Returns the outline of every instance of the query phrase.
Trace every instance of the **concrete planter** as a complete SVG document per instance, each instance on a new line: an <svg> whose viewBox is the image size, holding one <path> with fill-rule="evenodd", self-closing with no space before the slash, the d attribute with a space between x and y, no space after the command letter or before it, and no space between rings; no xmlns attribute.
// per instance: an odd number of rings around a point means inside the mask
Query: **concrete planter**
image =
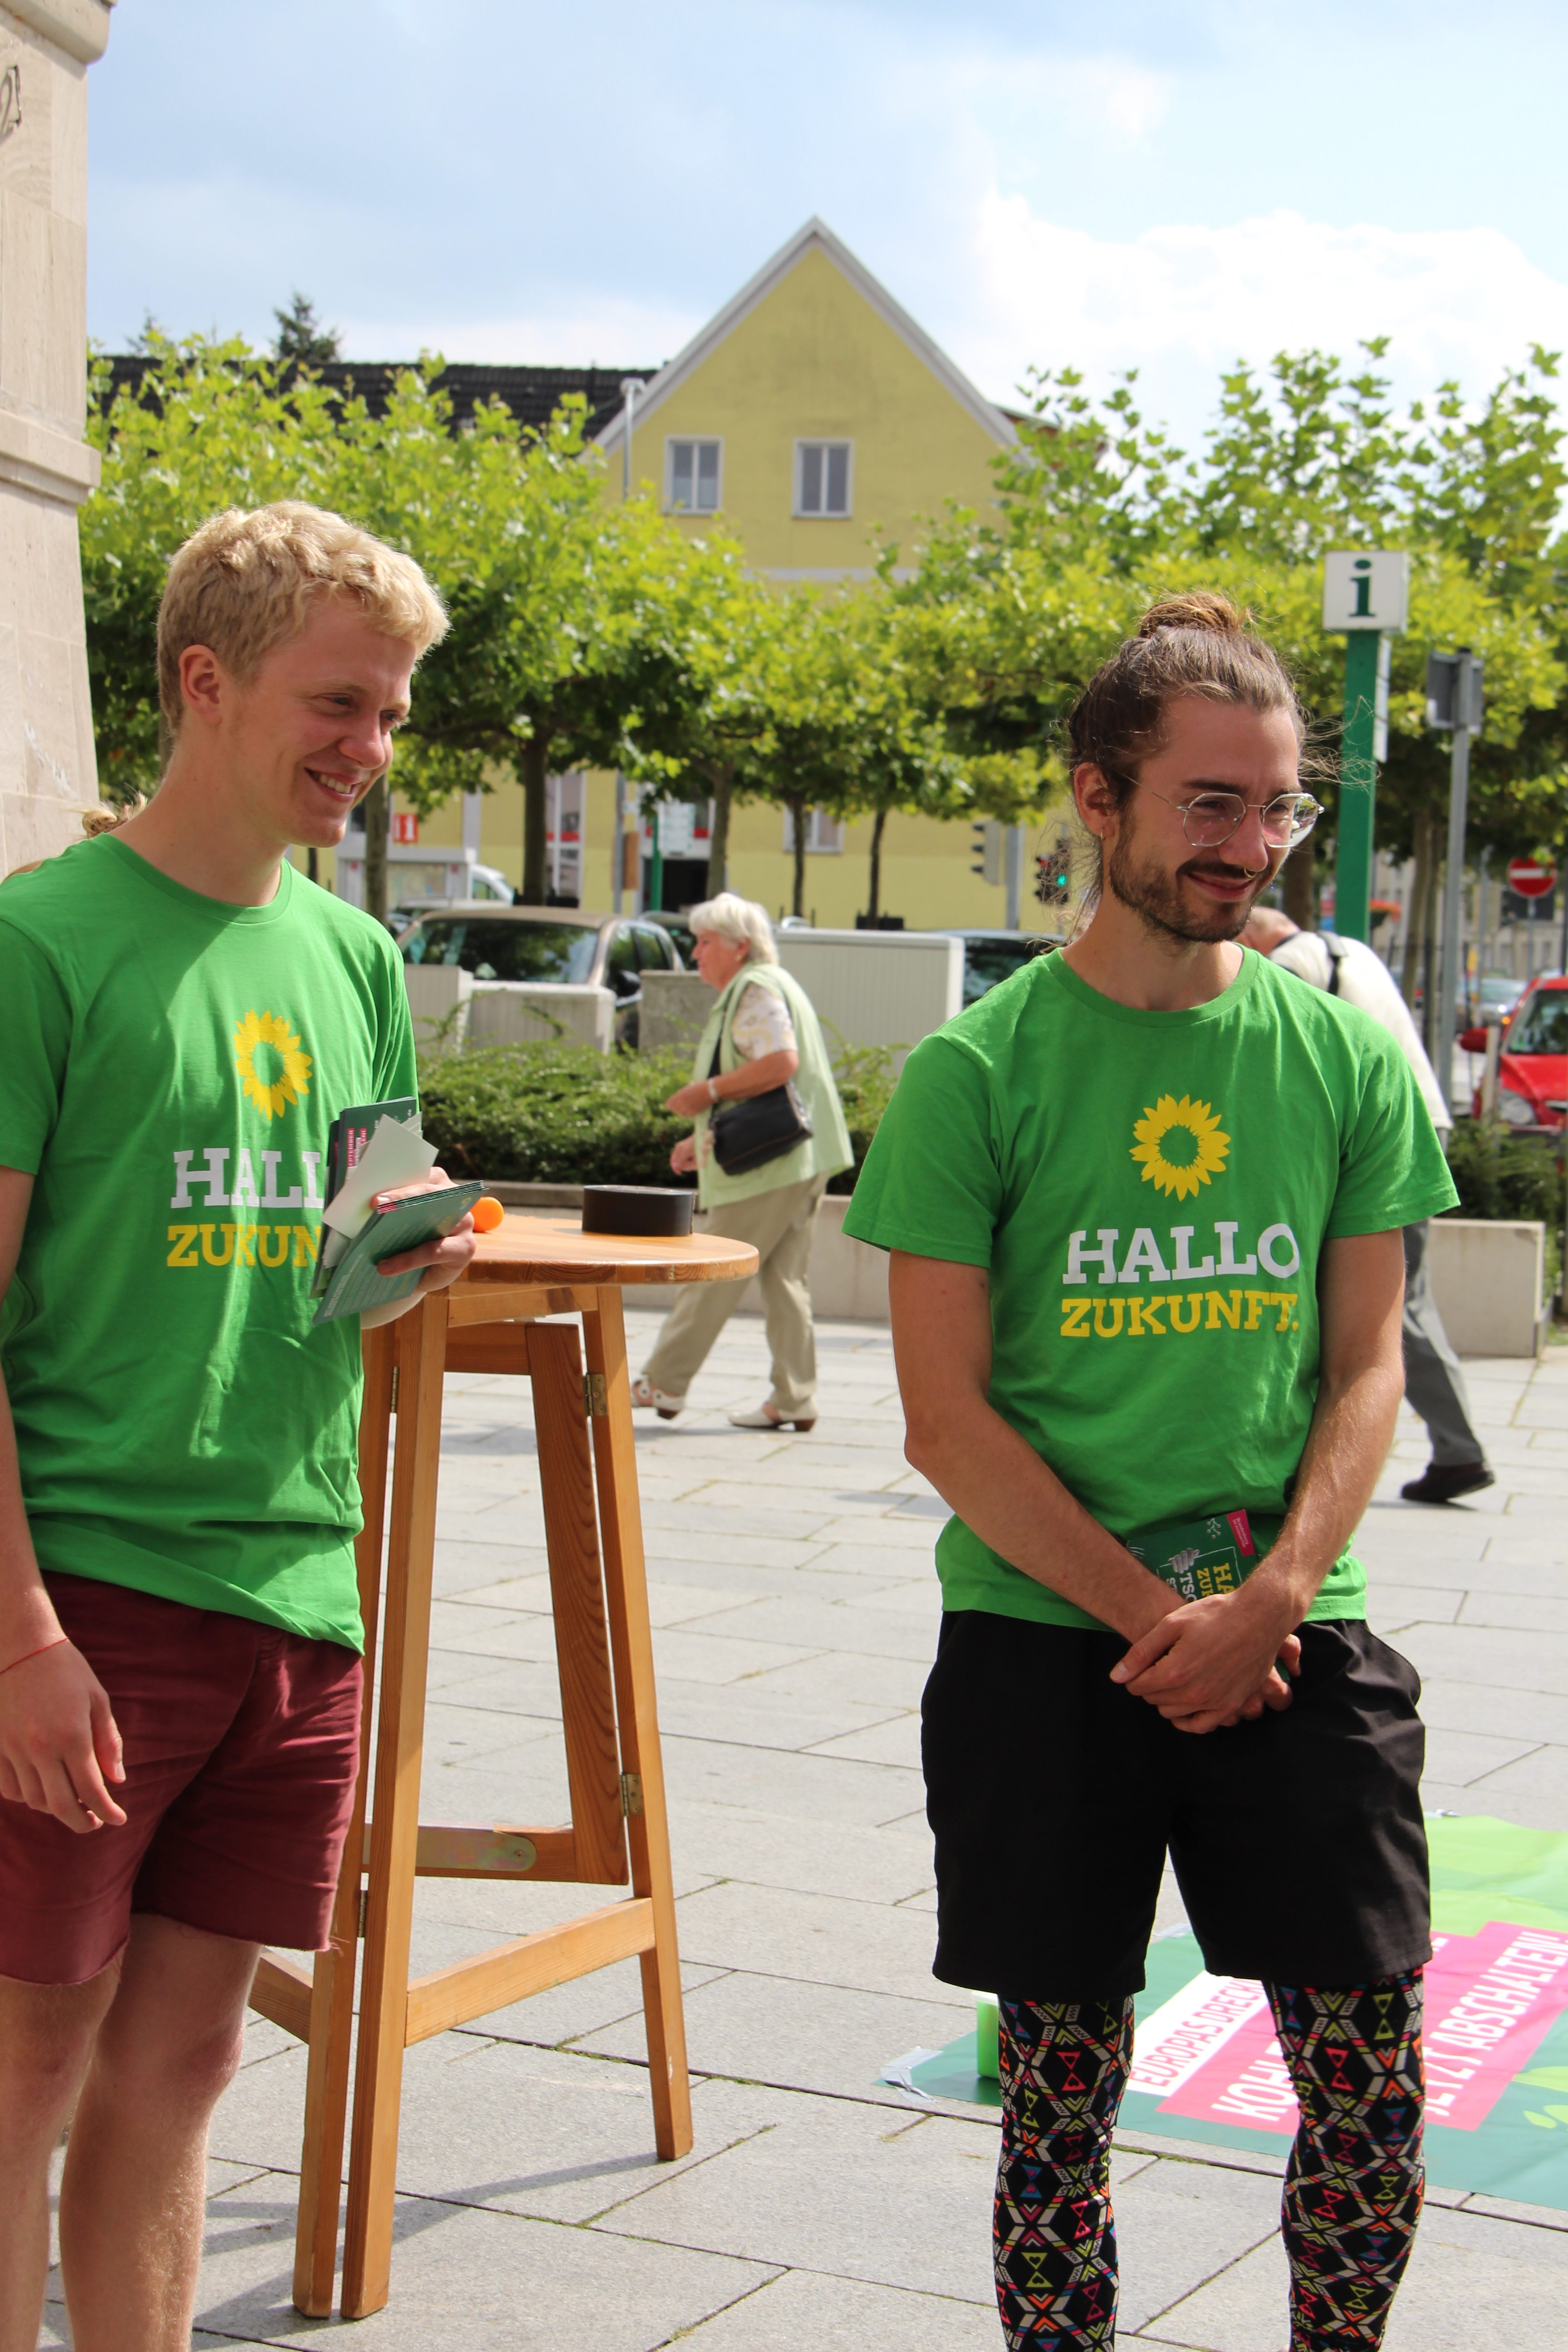
<svg viewBox="0 0 1568 2352"><path fill-rule="evenodd" d="M417 1042L427 1051L443 1042L447 1049L503 1044L547 1044L586 1045L606 1053L612 1041L616 999L607 988L548 982L525 983L479 982L457 966L405 964L404 972Z"/></svg>
<svg viewBox="0 0 1568 2352"><path fill-rule="evenodd" d="M648 970L641 975L642 999L638 1034L638 1053L647 1055L676 1046L694 1054L718 995L695 971L668 972Z"/></svg>
<svg viewBox="0 0 1568 2352"><path fill-rule="evenodd" d="M1539 1221L1487 1221L1441 1217L1430 1223L1429 1262L1432 1288L1452 1346L1460 1356L1535 1358L1544 1343L1547 1317L1542 1299L1544 1271L1544 1225Z"/></svg>
<svg viewBox="0 0 1568 2352"><path fill-rule="evenodd" d="M809 1272L814 1312L826 1320L855 1319L885 1324L889 1320L887 1254L846 1235L842 1229L849 1195L826 1195L819 1205ZM497 1182L489 1190L508 1207L526 1213L559 1215L565 1209L581 1209L582 1187ZM637 1303L658 1307L672 1305L679 1286L641 1286L635 1294ZM763 1305L756 1282L747 1284L738 1311L761 1313ZM699 1211L695 1228L702 1230L707 1220Z"/></svg>
<svg viewBox="0 0 1568 2352"><path fill-rule="evenodd" d="M781 964L801 985L822 1020L830 1052L837 1052L839 1039L855 1045L881 1045L889 1050L896 1069L900 1069L910 1046L952 1017L962 1007L963 950L961 939L945 934L780 929L775 940ZM670 1045L693 1050L716 998L698 974L645 973L640 1050L647 1053Z"/></svg>

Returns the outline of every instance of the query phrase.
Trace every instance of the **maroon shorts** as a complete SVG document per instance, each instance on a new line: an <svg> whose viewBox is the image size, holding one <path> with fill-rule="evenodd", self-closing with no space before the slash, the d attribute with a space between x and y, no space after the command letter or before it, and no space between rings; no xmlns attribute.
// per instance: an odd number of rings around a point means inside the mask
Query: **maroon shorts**
<svg viewBox="0 0 1568 2352"><path fill-rule="evenodd" d="M81 1834L21 1802L0 1801L0 1975L39 1984L82 1983L103 1970L124 1945L132 1912L154 1913L224 1937L307 1950L324 1948L357 1769L362 1661L344 1646L221 1612L202 1611L100 1580L51 1573L45 1580L63 1628L106 1688L124 1747L125 1782L110 1786L129 1820Z"/></svg>

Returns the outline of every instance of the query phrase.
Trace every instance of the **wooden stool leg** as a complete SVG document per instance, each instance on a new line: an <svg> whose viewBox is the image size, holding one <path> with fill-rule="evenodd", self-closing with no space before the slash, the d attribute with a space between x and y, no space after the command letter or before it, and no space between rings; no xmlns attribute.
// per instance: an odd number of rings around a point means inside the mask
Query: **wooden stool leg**
<svg viewBox="0 0 1568 2352"><path fill-rule="evenodd" d="M345 2318L359 2318L384 2306L388 2298L402 2071L406 2032L407 1992L427 1662L447 1303L441 1291L395 1323L398 1410L380 1686L380 1704L345 2234L342 2312Z"/></svg>
<svg viewBox="0 0 1568 2352"><path fill-rule="evenodd" d="M335 2281L343 2150L353 2040L353 2004L385 1511L395 1334L388 1326L366 1335L364 1383L360 1424L359 1473L364 1524L356 1546L359 1595L364 1634L363 1672L358 1777L330 1929L329 1949L316 1957L312 1986L305 2114L293 2290L294 2307L307 2316L330 2315Z"/></svg>
<svg viewBox="0 0 1568 2352"><path fill-rule="evenodd" d="M627 1873L618 1749L580 1339L575 1324L540 1323L532 1328L529 1347L539 1458L547 1466L542 1496L577 1878L588 1883L625 1884Z"/></svg>
<svg viewBox="0 0 1568 2352"><path fill-rule="evenodd" d="M666 2160L686 2154L692 2145L692 2126L668 1824L657 1717L655 1684L623 1313L619 1289L607 1286L597 1289L597 1311L584 1317L588 1365L605 1380L604 1414L593 1422L610 1640L615 1667L622 1760L632 1792L627 1823L634 1894L652 1898L656 1942L640 1958L658 2154Z"/></svg>

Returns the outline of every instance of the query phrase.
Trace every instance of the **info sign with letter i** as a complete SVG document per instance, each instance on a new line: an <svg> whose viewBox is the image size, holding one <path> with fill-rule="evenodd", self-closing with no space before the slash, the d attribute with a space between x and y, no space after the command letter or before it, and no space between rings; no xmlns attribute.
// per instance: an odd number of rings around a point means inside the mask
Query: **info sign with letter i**
<svg viewBox="0 0 1568 2352"><path fill-rule="evenodd" d="M1391 637L1404 631L1407 621L1409 556L1403 551L1333 551L1325 556L1322 625L1325 632L1346 634L1346 655L1334 928L1340 934L1363 941L1368 939L1373 850L1376 765L1385 756Z"/></svg>

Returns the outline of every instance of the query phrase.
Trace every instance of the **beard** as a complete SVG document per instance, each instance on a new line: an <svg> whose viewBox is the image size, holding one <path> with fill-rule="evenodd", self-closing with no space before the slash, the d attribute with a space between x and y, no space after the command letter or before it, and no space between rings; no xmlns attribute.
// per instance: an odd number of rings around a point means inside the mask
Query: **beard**
<svg viewBox="0 0 1568 2352"><path fill-rule="evenodd" d="M1235 940L1247 923L1257 895L1270 882L1273 858L1260 875L1231 864L1213 851L1201 851L1171 873L1152 857L1138 858L1131 833L1124 827L1111 845L1106 862L1106 887L1152 931L1185 943L1222 943ZM1184 876L1205 873L1231 881L1249 881L1254 885L1248 895L1233 902L1195 908L1188 906L1181 887Z"/></svg>

